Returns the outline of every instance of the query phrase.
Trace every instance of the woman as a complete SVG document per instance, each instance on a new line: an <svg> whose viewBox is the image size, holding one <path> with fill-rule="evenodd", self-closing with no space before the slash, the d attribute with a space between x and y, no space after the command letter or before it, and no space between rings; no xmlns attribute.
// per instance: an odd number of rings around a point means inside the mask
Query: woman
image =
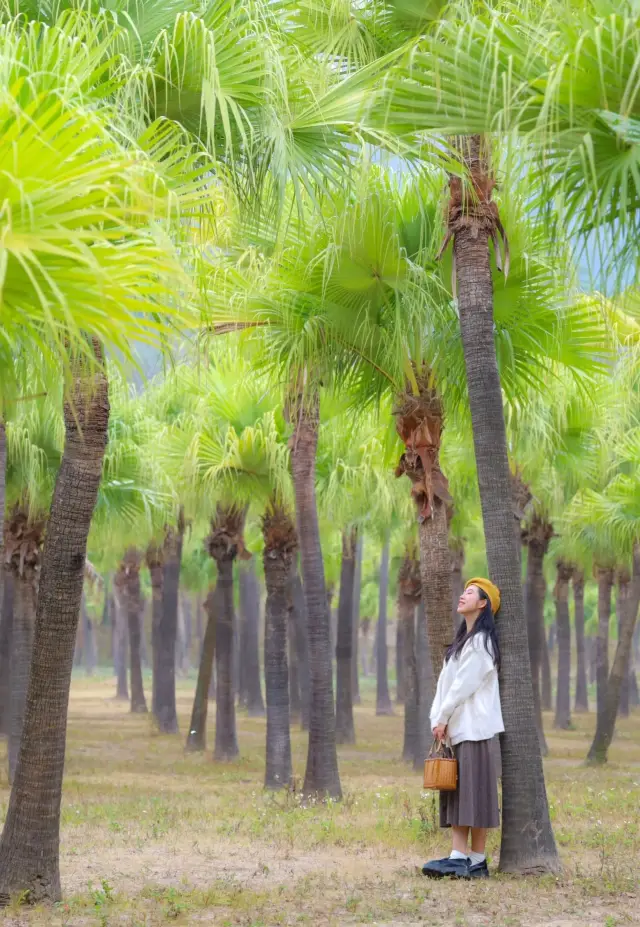
<svg viewBox="0 0 640 927"><path fill-rule="evenodd" d="M497 587L487 579L475 578L468 581L458 604L458 612L464 619L453 642L447 649L430 715L434 738L450 741L458 763L458 783L455 791L440 792L440 826L452 828L452 851L449 857L425 863L422 873L433 878L448 876L462 878L489 877L485 849L488 828L497 828L499 824L495 735L504 731L498 683L500 655L494 617L500 606L500 593ZM468 851L469 832L472 850Z"/></svg>

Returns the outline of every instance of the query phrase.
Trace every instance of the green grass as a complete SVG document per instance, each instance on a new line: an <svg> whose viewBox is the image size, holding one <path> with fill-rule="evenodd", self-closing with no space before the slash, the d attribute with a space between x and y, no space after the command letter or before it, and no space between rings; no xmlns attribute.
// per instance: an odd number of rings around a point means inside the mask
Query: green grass
<svg viewBox="0 0 640 927"><path fill-rule="evenodd" d="M62 820L61 862L64 902L53 909L12 907L0 915L0 923L34 925L122 925L153 927L160 924L265 925L430 924L503 927L599 927L637 923L640 846L640 713L622 723L611 751L611 763L601 770L582 766L592 733L593 716L576 716L576 730L547 733L550 751L546 769L551 811L565 869L559 878L526 879L498 876L483 884L431 883L416 871L424 860L448 851L447 837L436 826L434 796L421 793L420 778L401 762L402 714L376 719L370 691L356 712L357 746L339 749L344 802L315 804L302 801L298 791L274 796L263 792L265 720L239 717L240 759L232 764L214 764L210 755L184 754L184 737L158 736L148 718L128 714L128 706L114 701L111 680L76 678L73 682ZM191 680L178 685L181 731L187 730L193 685ZM296 729L293 735L294 768L299 783L304 771L306 736ZM0 749L0 801L4 815L9 795L4 744ZM494 834L488 849L495 865L499 844ZM210 739L212 743L215 706L211 704Z"/></svg>

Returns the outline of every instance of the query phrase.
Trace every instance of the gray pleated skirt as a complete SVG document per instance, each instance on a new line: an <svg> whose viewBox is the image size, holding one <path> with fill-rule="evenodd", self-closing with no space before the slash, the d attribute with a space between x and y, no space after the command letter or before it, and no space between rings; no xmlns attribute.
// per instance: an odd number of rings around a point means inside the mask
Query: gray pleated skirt
<svg viewBox="0 0 640 927"><path fill-rule="evenodd" d="M440 827L458 826L462 827L497 828L500 824L500 818L498 798L499 743L496 737L490 740L474 741L463 741L452 748L458 762L458 782L456 791L440 791Z"/></svg>

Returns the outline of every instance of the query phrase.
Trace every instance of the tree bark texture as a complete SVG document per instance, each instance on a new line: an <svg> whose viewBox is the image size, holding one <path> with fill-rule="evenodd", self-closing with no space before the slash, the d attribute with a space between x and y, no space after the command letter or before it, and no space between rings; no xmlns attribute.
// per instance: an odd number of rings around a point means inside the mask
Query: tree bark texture
<svg viewBox="0 0 640 927"><path fill-rule="evenodd" d="M431 735L430 712L435 691L436 681L433 672L433 663L431 659L427 617L425 611L423 595L418 602L416 625L416 646L418 669L418 732L419 738L416 755L414 759L414 769L421 770L431 742Z"/></svg>
<svg viewBox="0 0 640 927"><path fill-rule="evenodd" d="M596 573L598 584L598 631L596 641L596 689L597 715L603 719L606 708L606 703L609 667L609 637L612 591L614 580L614 571L610 568L597 568Z"/></svg>
<svg viewBox="0 0 640 927"><path fill-rule="evenodd" d="M390 696L388 680L387 614L387 605L389 577L390 542L387 535L382 548L379 577L378 617L376 631L376 712L377 716L394 714Z"/></svg>
<svg viewBox="0 0 640 927"><path fill-rule="evenodd" d="M296 616L293 599L294 570L293 565L288 586L288 608L287 631L289 678L289 697L290 723L300 723L301 719L300 672L298 659Z"/></svg>
<svg viewBox="0 0 640 927"><path fill-rule="evenodd" d="M3 578L2 611L0 621L0 735L9 735L11 677L11 662L14 590L13 577L3 564L0 568L3 572Z"/></svg>
<svg viewBox="0 0 640 927"><path fill-rule="evenodd" d="M233 564L238 556L245 561L251 556L245 550L243 534L245 511L233 506L225 506L219 503L211 523L211 532L205 542L208 552L215 560L217 568L216 601L216 723L214 760L227 761L234 759L239 753L237 737L235 703L233 680L233 658L235 618L233 596Z"/></svg>
<svg viewBox="0 0 640 927"><path fill-rule="evenodd" d="M338 744L352 744L356 741L353 709L352 690L353 628L353 601L356 567L357 545L357 531L353 528L342 532L342 553L338 613L337 639L336 650L337 673L336 708L336 739Z"/></svg>
<svg viewBox="0 0 640 927"><path fill-rule="evenodd" d="M353 644L352 667L352 681L353 705L361 704L359 680L360 676L359 671L359 645L360 623L360 603L362 580L362 565L364 540L362 532L359 532L358 536L356 552L356 564L354 580L353 611Z"/></svg>
<svg viewBox="0 0 640 927"><path fill-rule="evenodd" d="M584 575L582 571L574 569L572 579L574 606L574 617L576 660L576 680L574 709L576 713L588 711L587 663L586 658L585 633L584 588Z"/></svg>
<svg viewBox="0 0 640 927"><path fill-rule="evenodd" d="M178 733L175 680L177 631L178 625L179 589L183 541L185 526L182 508L179 513L176 526L166 527L163 548L163 572L162 605L157 637L157 667L156 710L155 717L158 728L162 733Z"/></svg>
<svg viewBox="0 0 640 927"><path fill-rule="evenodd" d="M288 788L292 779L289 703L289 682L287 658L287 630L293 561L297 545L296 533L292 518L274 502L266 512L262 520L264 541L263 563L266 588L264 655L267 714L265 788L274 789Z"/></svg>
<svg viewBox="0 0 640 927"><path fill-rule="evenodd" d="M114 667L116 678L116 699L129 702L128 673L127 667L128 661L128 630L126 609L123 596L116 590L114 582L114 588L111 598L111 607L113 627L113 651Z"/></svg>
<svg viewBox="0 0 640 927"><path fill-rule="evenodd" d="M31 669L19 756L0 846L0 901L19 896L31 902L60 900L59 845L60 809L65 752L67 714L70 683L84 577L87 539L101 476L107 437L109 410L107 380L101 370L89 369L84 363L73 360L71 401L65 403L64 415L66 440L60 468L57 475L42 556ZM94 351L99 363L102 359L99 345L94 341Z"/></svg>
<svg viewBox="0 0 640 927"><path fill-rule="evenodd" d="M554 725L556 729L567 730L571 728L571 703L570 686L571 664L571 634L569 610L569 584L571 580L572 569L569 564L559 561L556 566L557 574L555 590L557 638L558 642L558 669L555 718Z"/></svg>
<svg viewBox="0 0 640 927"><path fill-rule="evenodd" d="M420 735L418 714L420 686L418 672L416 630L416 613L421 594L421 584L419 564L409 551L403 559L398 576L398 621L403 623L403 657L405 686L403 759L415 766L425 758L420 755L423 740Z"/></svg>
<svg viewBox="0 0 640 927"><path fill-rule="evenodd" d="M310 690L309 736L307 762L303 790L305 794L341 798L342 793L337 760L333 689L330 621L318 520L315 489L315 470L319 423L319 399L317 393L311 397L298 397L291 416L295 426L291 441L293 481L295 494L298 535L301 558L303 585L307 617Z"/></svg>
<svg viewBox="0 0 640 927"><path fill-rule="evenodd" d="M622 635L626 610L630 607L631 577L627 569L617 571L616 579L617 583L616 610L618 640ZM618 711L619 717L627 717L629 714L629 674L627 673L621 681Z"/></svg>
<svg viewBox="0 0 640 927"><path fill-rule="evenodd" d="M548 638L545 631L543 618L542 638L541 643L541 706L543 711L552 711L552 684L551 671L550 652Z"/></svg>
<svg viewBox="0 0 640 927"><path fill-rule="evenodd" d="M544 732L540 683L541 679L542 649L544 645L544 604L546 592L546 584L544 574L544 560L553 531L552 525L534 513L528 528L523 532L523 539L527 545L527 559L525 593L525 606L527 625L527 631L536 723L542 753L546 756L548 751Z"/></svg>
<svg viewBox="0 0 640 927"><path fill-rule="evenodd" d="M7 609L7 618L5 618L5 597L4 588L7 577L7 572L4 568L4 531L6 500L6 475L7 459L6 428L3 416L0 413L0 610L0 665L0 734L8 734L9 722L9 701L10 697L9 682L9 659L11 643L11 625L7 619L11 610Z"/></svg>
<svg viewBox="0 0 640 927"><path fill-rule="evenodd" d="M85 671L88 676L92 676L95 670L97 663L97 645L94 626L88 612L85 599L83 594L81 609L81 617L82 621L84 646L83 651L84 665Z"/></svg>
<svg viewBox="0 0 640 927"><path fill-rule="evenodd" d="M396 619L396 639L395 654L396 676L396 704L404 704L405 692L403 644L404 625L397 614Z"/></svg>
<svg viewBox="0 0 640 927"><path fill-rule="evenodd" d="M503 811L500 870L523 873L558 871L559 861L550 820L534 707L522 590L519 543L515 533L507 527L513 523L513 509L505 423L494 339L493 290L488 238L496 238L500 228L497 209L490 199L494 183L488 168L485 144L478 135L462 140L463 158L473 190L472 195L459 177L450 178L449 232L453 237L458 290L458 302L489 573L501 590L502 604L497 623L503 656L500 677L502 707L506 731L502 738Z"/></svg>
<svg viewBox="0 0 640 927"><path fill-rule="evenodd" d="M129 645L130 683L130 709L132 713L147 713L147 708L143 684L141 665L141 642L140 619L142 604L140 580L141 554L134 548L129 548L124 555L114 579L114 584L121 598L127 618Z"/></svg>
<svg viewBox="0 0 640 927"><path fill-rule="evenodd" d="M31 569L26 576L14 576L14 603L12 639L10 718L8 749L9 783L13 783L14 779L23 727L32 654L37 596L37 577Z"/></svg>
<svg viewBox="0 0 640 927"><path fill-rule="evenodd" d="M595 735L587 757L589 763L603 763L607 761L608 751L614 735L622 683L628 672L634 632L640 605L640 543L635 543L633 553L633 570L631 587L627 601L622 613L622 622L620 632L606 691L603 709L598 711Z"/></svg>
<svg viewBox="0 0 640 927"><path fill-rule="evenodd" d="M185 748L189 751L204 751L206 747L206 733L209 693L212 679L216 640L216 610L215 591L211 590L204 604L204 608L207 614L207 622L200 655L198 674L190 725Z"/></svg>
<svg viewBox="0 0 640 927"><path fill-rule="evenodd" d="M264 715L265 709L262 692L260 674L259 641L260 609L260 588L252 560L240 566L239 574L240 608L244 632L242 636L244 647L240 655L245 702L249 717L259 717Z"/></svg>
<svg viewBox="0 0 640 927"><path fill-rule="evenodd" d="M149 572L151 587L152 613L151 624L152 674L152 712L157 723L158 713L158 698L157 694L159 674L159 634L162 623L163 605L164 568L164 548L153 541L146 550L146 564Z"/></svg>
<svg viewBox="0 0 640 927"><path fill-rule="evenodd" d="M309 728L310 702L310 689L308 624L306 613L306 604L301 577L295 562L293 568L292 591L293 618L295 625L295 644L297 653L299 672L300 696L300 719L301 729L306 732Z"/></svg>
<svg viewBox="0 0 640 927"><path fill-rule="evenodd" d="M440 396L432 384L433 377L429 369L416 370L417 391L408 389L395 408L396 428L405 448L395 472L397 477L405 473L411 483L411 494L416 506L419 529L421 574L434 676L438 677L443 663L445 650L452 638L451 602L452 598L451 555L448 536L447 506L452 503L447 481L440 468L440 449L444 418Z"/></svg>
<svg viewBox="0 0 640 927"><path fill-rule="evenodd" d="M464 590L463 567L464 569L464 548L461 541L456 544L450 542L451 552L451 569L452 603L452 621L453 637L457 632L460 620L458 612L458 606L459 600Z"/></svg>

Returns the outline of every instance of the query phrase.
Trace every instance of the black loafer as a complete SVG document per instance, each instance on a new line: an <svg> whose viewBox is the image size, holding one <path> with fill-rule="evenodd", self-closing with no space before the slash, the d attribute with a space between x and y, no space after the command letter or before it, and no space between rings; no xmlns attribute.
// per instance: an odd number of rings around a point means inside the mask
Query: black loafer
<svg viewBox="0 0 640 927"><path fill-rule="evenodd" d="M480 863L476 864L470 864L468 868L468 878L489 878L489 872L486 860L484 860Z"/></svg>
<svg viewBox="0 0 640 927"><path fill-rule="evenodd" d="M447 857L442 859L430 861L422 866L422 874L430 878L441 878L445 877L460 878L464 879L469 878L469 864L468 859L452 859Z"/></svg>

